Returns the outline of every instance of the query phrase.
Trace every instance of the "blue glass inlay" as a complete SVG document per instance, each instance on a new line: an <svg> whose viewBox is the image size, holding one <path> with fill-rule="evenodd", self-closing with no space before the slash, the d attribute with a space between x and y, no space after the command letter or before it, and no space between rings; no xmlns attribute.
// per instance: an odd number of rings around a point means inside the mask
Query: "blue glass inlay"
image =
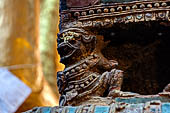
<svg viewBox="0 0 170 113"><path fill-rule="evenodd" d="M170 113L170 103L165 103L163 104L162 105L162 113Z"/></svg>
<svg viewBox="0 0 170 113"><path fill-rule="evenodd" d="M115 102L121 102L133 104L144 103L155 100L160 100L162 102L170 102L170 99L166 97L157 97L143 98L134 97L130 98L118 98L114 99L117 101Z"/></svg>
<svg viewBox="0 0 170 113"><path fill-rule="evenodd" d="M51 112L51 108L47 107L42 109L42 113L50 113Z"/></svg>
<svg viewBox="0 0 170 113"><path fill-rule="evenodd" d="M68 107L68 113L75 113L77 108L78 107Z"/></svg>
<svg viewBox="0 0 170 113"><path fill-rule="evenodd" d="M126 108L122 110L124 111L120 111L123 113L143 113L143 110L144 104L133 104L126 106Z"/></svg>
<svg viewBox="0 0 170 113"><path fill-rule="evenodd" d="M111 107L107 106L96 106L95 108L95 112L93 113L109 113L109 108Z"/></svg>

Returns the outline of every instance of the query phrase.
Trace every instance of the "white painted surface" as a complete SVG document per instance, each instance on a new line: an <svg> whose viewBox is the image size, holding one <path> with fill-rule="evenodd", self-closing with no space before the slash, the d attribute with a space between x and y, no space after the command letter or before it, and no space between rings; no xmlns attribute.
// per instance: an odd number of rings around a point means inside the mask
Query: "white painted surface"
<svg viewBox="0 0 170 113"><path fill-rule="evenodd" d="M14 113L25 100L30 94L31 93L31 89L15 76L10 72L6 69L4 68L0 68L0 113Z"/></svg>

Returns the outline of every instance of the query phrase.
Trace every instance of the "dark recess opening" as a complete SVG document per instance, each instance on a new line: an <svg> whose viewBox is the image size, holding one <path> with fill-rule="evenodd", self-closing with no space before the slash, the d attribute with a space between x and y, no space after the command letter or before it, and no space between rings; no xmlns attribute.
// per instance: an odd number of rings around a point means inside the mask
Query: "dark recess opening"
<svg viewBox="0 0 170 113"><path fill-rule="evenodd" d="M105 36L104 37L105 41L110 41L108 45L102 50L103 55L109 60L114 59L118 61L119 63L118 69L120 69L124 71L124 79L122 87L122 91L128 91L138 93L143 95L147 95L156 94L163 91L164 87L169 83L170 83L170 27L165 24L166 23L160 22L144 22L142 23L118 24L111 28L107 28L99 30L100 34Z"/></svg>

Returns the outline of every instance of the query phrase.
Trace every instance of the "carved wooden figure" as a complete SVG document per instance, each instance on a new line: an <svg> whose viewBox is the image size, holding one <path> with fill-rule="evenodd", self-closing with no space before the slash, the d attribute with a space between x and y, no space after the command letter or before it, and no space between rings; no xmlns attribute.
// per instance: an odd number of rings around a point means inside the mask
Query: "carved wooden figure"
<svg viewBox="0 0 170 113"><path fill-rule="evenodd" d="M121 91L124 76L123 71L119 69L125 69L125 71L130 69L122 66L118 66L118 58L116 54L113 55L114 51L110 50L118 43L120 48L119 40L116 35L116 27L120 27L119 28L123 34L124 29L131 29L127 27L133 25L137 27L139 25L134 25L135 23L150 24L150 22L154 22L159 25L161 23L169 23L169 1L138 1L132 0L128 1L110 0L93 0L83 1L79 0L75 1L73 0L69 0L66 2L61 2L61 31L58 38L58 50L61 57L61 62L67 66L63 72L59 72L57 77L59 90L62 95L60 99L60 105L79 105L87 102L96 96L103 97L110 97L114 98L117 97L130 96L135 96L139 95L140 91L133 93L125 91ZM108 51L112 57L107 57L106 53L102 51ZM107 29L111 31L106 34L105 33ZM62 10L63 6L67 7L67 9ZM118 40L117 43L113 43L113 40ZM168 85L165 89L166 92L168 88ZM133 38L129 40L137 40ZM150 92L155 92L150 89ZM154 43L157 45L157 42ZM156 88L157 86L153 86Z"/></svg>

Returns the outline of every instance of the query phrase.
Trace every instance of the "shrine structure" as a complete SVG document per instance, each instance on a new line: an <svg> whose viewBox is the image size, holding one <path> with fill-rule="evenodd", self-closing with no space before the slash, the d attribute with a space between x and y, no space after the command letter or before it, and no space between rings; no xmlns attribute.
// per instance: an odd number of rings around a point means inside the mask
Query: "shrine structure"
<svg viewBox="0 0 170 113"><path fill-rule="evenodd" d="M65 70L57 73L57 83L59 91L61 95L59 105L58 107L39 107L27 112L30 113L105 113L170 113L170 76L169 78L170 70L170 38L170 0L60 0L60 32L58 35L58 51L61 57L61 61L65 66Z"/></svg>

